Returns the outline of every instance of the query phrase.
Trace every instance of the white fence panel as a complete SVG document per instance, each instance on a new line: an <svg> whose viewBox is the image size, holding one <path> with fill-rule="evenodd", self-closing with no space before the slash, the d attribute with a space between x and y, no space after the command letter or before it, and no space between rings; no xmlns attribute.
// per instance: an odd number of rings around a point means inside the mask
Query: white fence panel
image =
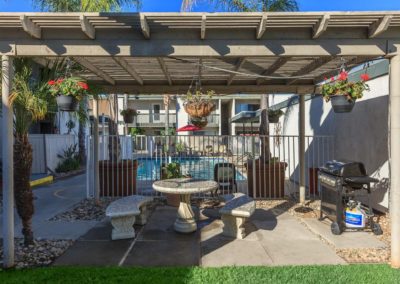
<svg viewBox="0 0 400 284"><path fill-rule="evenodd" d="M67 149L69 147L77 143L78 143L78 137L74 135L64 135L50 134L45 136L46 142L45 141L46 149L46 156L47 166L50 170L54 171L58 164L60 160L57 156L59 154L63 154L63 151Z"/></svg>
<svg viewBox="0 0 400 284"><path fill-rule="evenodd" d="M33 152L32 174L39 174L46 173L46 169L47 165L46 163L45 142L45 135L41 134L31 134L33 135L29 135L29 141L32 146Z"/></svg>

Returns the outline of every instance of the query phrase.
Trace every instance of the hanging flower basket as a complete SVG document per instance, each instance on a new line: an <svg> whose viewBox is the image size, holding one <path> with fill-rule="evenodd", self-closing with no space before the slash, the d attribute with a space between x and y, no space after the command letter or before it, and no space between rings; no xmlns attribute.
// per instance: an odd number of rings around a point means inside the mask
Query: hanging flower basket
<svg viewBox="0 0 400 284"><path fill-rule="evenodd" d="M65 111L70 112L79 110L78 109L79 102L75 97L64 95L58 95L56 98L56 100L58 107L60 111Z"/></svg>
<svg viewBox="0 0 400 284"><path fill-rule="evenodd" d="M366 81L370 79L368 74L362 74L360 77L360 81L356 82L348 82L348 72L342 71L339 75L337 81L332 77L331 82L323 85L322 88L322 94L326 102L332 101L331 102L332 107L335 113L346 113L351 112L357 99L362 98L364 91L369 91L369 87ZM327 78L324 79L327 80Z"/></svg>
<svg viewBox="0 0 400 284"><path fill-rule="evenodd" d="M333 109L335 113L346 113L351 112L355 104L355 101L353 100L349 100L346 95L336 95L330 97L330 101Z"/></svg>
<svg viewBox="0 0 400 284"><path fill-rule="evenodd" d="M48 84L49 90L52 95L56 97L56 101L58 106L61 111L75 111L78 109L79 101L88 93L89 87L87 83L82 79L75 77L69 78L57 78L59 79L49 81Z"/></svg>
<svg viewBox="0 0 400 284"><path fill-rule="evenodd" d="M189 91L183 99L184 101L184 108L187 113L192 117L206 117L211 114L211 112L215 110L216 106L212 99L213 94L215 93L212 91L208 91L207 93L203 93L200 91L196 91L195 93L190 93Z"/></svg>
<svg viewBox="0 0 400 284"><path fill-rule="evenodd" d="M276 110L269 110L268 113L268 119L269 123L277 123L279 122L279 118L285 113L281 110L280 109Z"/></svg>
<svg viewBox="0 0 400 284"><path fill-rule="evenodd" d="M136 116L137 116L137 112L136 110L131 108L126 108L128 109L123 110L120 112L123 117L124 122L127 124L133 123L135 115Z"/></svg>
<svg viewBox="0 0 400 284"><path fill-rule="evenodd" d="M214 111L216 107L215 104L214 104L210 102L200 102L202 103L190 102L192 103L188 103L184 104L184 108L187 113L192 117L206 117L210 115L212 111Z"/></svg>
<svg viewBox="0 0 400 284"><path fill-rule="evenodd" d="M191 117L189 122L193 125L197 127L202 128L206 127L208 123L208 121L206 117Z"/></svg>

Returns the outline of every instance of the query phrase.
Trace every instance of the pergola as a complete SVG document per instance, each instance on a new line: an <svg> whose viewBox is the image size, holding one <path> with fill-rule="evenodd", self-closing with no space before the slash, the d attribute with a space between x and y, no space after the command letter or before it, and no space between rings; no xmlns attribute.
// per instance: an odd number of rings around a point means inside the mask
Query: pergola
<svg viewBox="0 0 400 284"><path fill-rule="evenodd" d="M305 117L304 94L317 93L317 85L326 77L336 75L341 64L351 67L378 58L390 58L390 140L391 166L390 209L392 224L392 265L400 268L400 174L400 128L400 119L397 115L400 111L400 12L382 11L378 12L280 13L0 13L0 54L2 58L2 101L3 113L2 136L3 165L13 165L13 114L8 102L13 74L11 66L13 57L33 57L40 65L58 58L67 57L81 65L84 70L80 75L89 81L101 85L105 93L154 94L185 94L194 78L200 78L204 90L213 90L220 94L241 93L294 93L299 95L300 109L299 115L300 201L305 200ZM12 266L14 261L13 233L13 167L3 166L4 266ZM94 140L98 139L96 130Z"/></svg>

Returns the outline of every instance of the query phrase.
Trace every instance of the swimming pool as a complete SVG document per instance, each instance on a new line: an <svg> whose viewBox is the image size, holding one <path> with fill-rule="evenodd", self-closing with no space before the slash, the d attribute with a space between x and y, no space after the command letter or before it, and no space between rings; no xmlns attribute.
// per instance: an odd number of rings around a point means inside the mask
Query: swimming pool
<svg viewBox="0 0 400 284"><path fill-rule="evenodd" d="M205 179L212 180L214 177L214 165L218 163L226 162L226 160L222 158L212 157L174 157L169 161L181 163L181 170L182 174L190 174L193 178L200 179ZM160 179L160 171L161 163L166 161L165 159L155 158L138 158L138 163L137 180L156 180ZM245 177L241 173L236 170L236 180L245 180Z"/></svg>

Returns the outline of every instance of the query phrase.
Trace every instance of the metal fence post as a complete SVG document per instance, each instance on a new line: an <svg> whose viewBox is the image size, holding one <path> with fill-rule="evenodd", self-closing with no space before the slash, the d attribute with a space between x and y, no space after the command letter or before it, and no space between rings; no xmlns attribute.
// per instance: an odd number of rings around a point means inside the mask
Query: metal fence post
<svg viewBox="0 0 400 284"><path fill-rule="evenodd" d="M93 103L93 113L94 117L93 130L93 159L94 181L94 196L96 200L99 200L100 193L99 182L99 144L98 115L98 100L94 98ZM103 143L104 145L104 141L103 139Z"/></svg>
<svg viewBox="0 0 400 284"><path fill-rule="evenodd" d="M299 158L299 176L300 174L299 181L299 202L304 205L305 201L305 179L306 181L305 172L305 101L304 94L300 94L299 97L299 146L298 150Z"/></svg>

